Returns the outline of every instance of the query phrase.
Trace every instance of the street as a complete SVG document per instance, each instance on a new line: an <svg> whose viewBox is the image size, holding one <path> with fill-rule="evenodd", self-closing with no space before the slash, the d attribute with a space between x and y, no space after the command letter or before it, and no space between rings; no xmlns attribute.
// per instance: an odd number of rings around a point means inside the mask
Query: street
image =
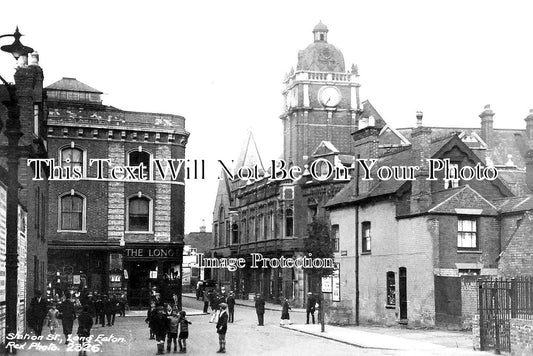
<svg viewBox="0 0 533 356"><path fill-rule="evenodd" d="M235 323L229 325L226 337L226 347L228 355L292 355L296 354L315 355L439 355L485 354L466 350L463 354L457 349L441 349L417 351L383 350L372 348L363 348L279 327L280 312L266 310L264 327L257 326L255 309L237 305L235 313ZM96 326L92 329L93 341L87 354L110 355L153 355L157 353L156 340L149 340L149 333L145 318L145 312L132 312L127 317L117 317L115 325L111 327ZM209 315L189 315L188 319L193 323L189 327L189 338L187 342L187 355L214 355L218 349L218 339L214 324L209 324ZM59 339L52 341L38 341L26 340L18 343L24 344L24 349L19 349L17 355L76 355L79 350L74 342L68 346L64 344L64 336L60 334ZM201 310L202 302L183 297L184 308L192 314ZM305 324L305 314L301 312L293 312L290 317L295 324ZM49 332L46 325L42 334ZM78 328L75 322L74 331ZM320 329L318 323L315 328Z"/></svg>

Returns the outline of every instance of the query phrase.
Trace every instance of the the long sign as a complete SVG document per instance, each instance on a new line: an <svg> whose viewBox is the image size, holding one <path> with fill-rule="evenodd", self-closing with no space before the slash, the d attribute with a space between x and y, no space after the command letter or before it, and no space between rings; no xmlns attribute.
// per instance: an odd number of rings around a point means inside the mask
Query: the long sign
<svg viewBox="0 0 533 356"><path fill-rule="evenodd" d="M163 248L149 247L151 248L144 247L139 248L124 248L124 257L130 259L174 259L179 256L178 249L170 247Z"/></svg>

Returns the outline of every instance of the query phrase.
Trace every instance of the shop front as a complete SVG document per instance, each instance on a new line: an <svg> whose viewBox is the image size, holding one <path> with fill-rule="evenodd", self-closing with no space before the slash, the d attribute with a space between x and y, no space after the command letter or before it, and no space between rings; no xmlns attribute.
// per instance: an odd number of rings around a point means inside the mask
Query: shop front
<svg viewBox="0 0 533 356"><path fill-rule="evenodd" d="M145 308L149 306L151 297L154 290L161 294L161 299L165 302L173 302L173 294L177 295L179 303L181 305L181 273L183 244L167 244L155 243L147 244L138 243L136 244L126 244L122 253L123 267L123 281L122 285L126 293L129 306L134 309Z"/></svg>

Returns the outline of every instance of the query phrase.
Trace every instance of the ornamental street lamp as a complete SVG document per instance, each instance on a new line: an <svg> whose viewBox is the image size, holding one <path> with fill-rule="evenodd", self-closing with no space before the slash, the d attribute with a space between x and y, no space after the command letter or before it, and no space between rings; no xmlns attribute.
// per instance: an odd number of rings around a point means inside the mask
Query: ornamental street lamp
<svg viewBox="0 0 533 356"><path fill-rule="evenodd" d="M1 156L7 157L8 175L6 214L6 307L6 335L17 332L18 273L18 189L19 185L18 180L19 159L28 155L28 150L24 147L19 147L19 141L23 134L21 130L20 113L16 91L16 85L12 83L8 83L1 75L0 78L8 92L9 98L2 101L3 105L7 108L8 117L5 121L5 127L4 134L8 140L7 146L0 147ZM21 34L17 28L14 34L8 34L0 36L0 38L7 37L14 37L15 41L10 45L5 45L0 48L1 50L12 54L16 60L23 64L27 59L27 55L33 51L33 49L22 45L20 41ZM0 131L3 125L2 120L0 120ZM6 350L16 353L16 349Z"/></svg>

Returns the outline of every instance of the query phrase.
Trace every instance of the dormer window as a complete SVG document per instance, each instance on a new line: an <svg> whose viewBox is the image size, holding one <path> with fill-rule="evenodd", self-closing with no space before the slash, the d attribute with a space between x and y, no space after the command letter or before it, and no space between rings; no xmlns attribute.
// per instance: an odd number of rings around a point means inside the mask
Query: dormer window
<svg viewBox="0 0 533 356"><path fill-rule="evenodd" d="M459 187L459 167L458 163L450 163L449 166L449 170L448 177L450 177L450 179L444 179L444 189L448 189L455 188Z"/></svg>

